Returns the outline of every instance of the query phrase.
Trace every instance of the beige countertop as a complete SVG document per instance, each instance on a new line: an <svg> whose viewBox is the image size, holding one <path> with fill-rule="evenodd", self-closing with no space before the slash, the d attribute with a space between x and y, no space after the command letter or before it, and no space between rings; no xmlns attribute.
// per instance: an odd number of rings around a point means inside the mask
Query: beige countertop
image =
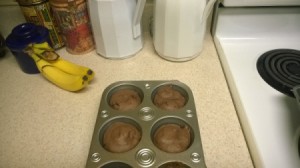
<svg viewBox="0 0 300 168"><path fill-rule="evenodd" d="M248 168L253 167L247 147L222 69L211 35L207 32L202 53L196 58L190 61L178 63L167 61L161 58L155 53L148 27L149 23L149 16L143 15L144 29L144 48L133 57L122 60L109 60L98 55L93 51L84 55L69 55L63 47L58 52L62 57L73 62L90 67L96 72L95 80L86 88L80 92L76 93L65 91L48 82L40 74L30 75L21 72L14 57L8 52L5 57L0 59L0 78L1 82L0 95L0 167L11 168L81 168L85 167L100 101L103 90L109 85L117 81L132 80L179 80L190 87L194 96L197 112L206 164L208 168ZM5 37L11 27L5 24L0 27ZM13 23L21 23L22 19L13 19ZM1 14L0 21L5 17ZM0 11L5 12L2 6ZM145 12L150 12L148 7Z"/></svg>

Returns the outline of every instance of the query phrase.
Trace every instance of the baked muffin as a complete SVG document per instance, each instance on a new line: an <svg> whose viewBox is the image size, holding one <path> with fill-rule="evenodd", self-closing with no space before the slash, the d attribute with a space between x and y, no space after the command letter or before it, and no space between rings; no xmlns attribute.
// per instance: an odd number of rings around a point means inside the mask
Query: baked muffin
<svg viewBox="0 0 300 168"><path fill-rule="evenodd" d="M103 147L107 150L114 153L120 153L128 151L135 147L139 142L141 138L141 134L139 130L134 126L128 123L122 122L115 122L107 128L104 134L103 139Z"/></svg>
<svg viewBox="0 0 300 168"><path fill-rule="evenodd" d="M154 97L153 101L156 106L162 109L170 111L176 110L182 108L186 103L186 99L178 90L174 89L172 85L166 85L159 88Z"/></svg>
<svg viewBox="0 0 300 168"><path fill-rule="evenodd" d="M122 111L126 111L134 109L141 103L141 98L137 91L130 89L121 89L112 94L112 95L110 98L110 99L109 103L112 108L116 110Z"/></svg>
<svg viewBox="0 0 300 168"><path fill-rule="evenodd" d="M185 165L185 164L178 162L171 162L164 164L158 168L190 168L190 167Z"/></svg>
<svg viewBox="0 0 300 168"><path fill-rule="evenodd" d="M161 126L155 131L153 139L154 143L157 147L163 151L170 153L177 153L185 151L189 146L191 142L191 136L189 127L185 125L186 126L182 126L175 124L165 124Z"/></svg>

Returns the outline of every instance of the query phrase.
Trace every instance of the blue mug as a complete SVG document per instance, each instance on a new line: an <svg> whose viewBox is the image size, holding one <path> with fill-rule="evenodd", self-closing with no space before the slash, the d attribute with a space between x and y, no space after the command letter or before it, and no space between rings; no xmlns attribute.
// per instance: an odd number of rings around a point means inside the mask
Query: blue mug
<svg viewBox="0 0 300 168"><path fill-rule="evenodd" d="M41 43L47 41L49 41L49 33L48 29L42 26L39 26L32 23L24 23L19 25L18 25L12 29L12 32L8 36L6 39L6 45L10 50L15 57L21 69L24 73L30 74L34 74L39 73L39 71L34 61L28 54L24 52L24 50L29 44L34 43Z"/></svg>

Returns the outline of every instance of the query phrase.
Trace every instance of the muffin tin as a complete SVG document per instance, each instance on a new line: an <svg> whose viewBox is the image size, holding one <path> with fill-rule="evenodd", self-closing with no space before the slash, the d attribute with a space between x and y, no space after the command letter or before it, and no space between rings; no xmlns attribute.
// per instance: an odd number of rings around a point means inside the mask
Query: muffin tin
<svg viewBox="0 0 300 168"><path fill-rule="evenodd" d="M103 92L91 144L86 166L86 168L145 168L149 167L162 168L206 168L201 141L196 109L192 92L188 86L178 81L122 81L114 83L107 87ZM190 136L181 141L185 142L189 139L189 144L183 144L188 148L175 152L170 152L162 150L155 143L154 139L156 131L164 125L174 124L189 131ZM184 96L185 100L185 105L181 108L172 111L163 109L155 105L153 100L159 89L164 86L170 86ZM119 129L114 131L109 135L115 135L119 138L114 139L119 145L127 142L131 142L133 137L138 137L138 143L129 148L127 151L115 152L109 151L103 140L107 130L111 130L111 126L115 123L123 123L133 125L140 133L140 137L133 135L132 131L126 131ZM128 90L128 89L136 92L139 96L141 101L136 107L129 110L118 110L110 105L110 98L117 92L121 90ZM176 137L176 129L165 132L175 139L180 139L180 136ZM170 138L162 141L168 143ZM127 97L124 97L125 101L127 101Z"/></svg>

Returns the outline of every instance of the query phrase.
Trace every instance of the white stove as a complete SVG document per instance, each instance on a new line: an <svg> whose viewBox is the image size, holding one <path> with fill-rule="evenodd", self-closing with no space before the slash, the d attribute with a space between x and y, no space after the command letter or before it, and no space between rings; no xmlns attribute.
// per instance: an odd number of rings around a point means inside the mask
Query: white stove
<svg viewBox="0 0 300 168"><path fill-rule="evenodd" d="M256 66L258 58L266 52L275 49L291 49L300 50L300 6L292 6L295 5L300 5L300 0L293 0L279 1L284 3L278 5L279 0L256 1L256 0L243 1L229 0L224 0L223 4L228 6L219 7L216 11L217 15L213 32L215 42L228 83L246 139L254 163L257 168L300 168L300 153L299 148L300 126L300 111L296 99L280 92L269 85L259 74ZM284 6L274 6L270 7L271 4Z"/></svg>

